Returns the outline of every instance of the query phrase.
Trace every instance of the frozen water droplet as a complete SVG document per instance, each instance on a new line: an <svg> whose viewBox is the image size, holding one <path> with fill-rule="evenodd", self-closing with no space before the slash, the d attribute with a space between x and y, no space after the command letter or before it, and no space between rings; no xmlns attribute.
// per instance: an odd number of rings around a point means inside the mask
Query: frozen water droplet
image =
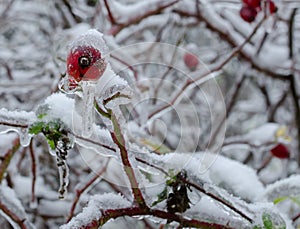
<svg viewBox="0 0 300 229"><path fill-rule="evenodd" d="M24 147L28 146L30 143L32 136L32 135L28 133L28 128L21 128L18 133L19 133L20 139L20 144Z"/></svg>
<svg viewBox="0 0 300 229"><path fill-rule="evenodd" d="M79 88L78 84L74 79L66 77L65 77L61 79L58 86L60 91L62 91L63 93L70 94L74 94L77 90L78 92Z"/></svg>
<svg viewBox="0 0 300 229"><path fill-rule="evenodd" d="M48 145L48 150L51 155L54 156L56 155L56 151L54 150L49 146Z"/></svg>

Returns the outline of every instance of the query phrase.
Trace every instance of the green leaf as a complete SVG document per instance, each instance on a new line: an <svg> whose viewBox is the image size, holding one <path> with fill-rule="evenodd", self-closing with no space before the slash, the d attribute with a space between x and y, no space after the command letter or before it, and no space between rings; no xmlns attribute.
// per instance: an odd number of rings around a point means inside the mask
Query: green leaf
<svg viewBox="0 0 300 229"><path fill-rule="evenodd" d="M273 200L273 203L276 204L280 203L280 202L284 201L290 197L284 196L283 197L279 197Z"/></svg>
<svg viewBox="0 0 300 229"><path fill-rule="evenodd" d="M257 225L252 228L254 229L264 229L260 226Z"/></svg>
<svg viewBox="0 0 300 229"><path fill-rule="evenodd" d="M167 187L166 186L162 192L158 194L158 198L157 200L153 202L151 206L154 206L163 201L166 199L167 199L168 195Z"/></svg>
<svg viewBox="0 0 300 229"><path fill-rule="evenodd" d="M38 119L42 119L48 114L44 113L41 113L43 114L38 114L37 117Z"/></svg>
<svg viewBox="0 0 300 229"><path fill-rule="evenodd" d="M42 132L45 124L44 122L37 122L33 124L29 127L29 133L31 134L35 134L35 135Z"/></svg>
<svg viewBox="0 0 300 229"><path fill-rule="evenodd" d="M263 213L262 218L265 229L273 229L273 224L271 218L271 216L267 213Z"/></svg>
<svg viewBox="0 0 300 229"><path fill-rule="evenodd" d="M52 150L55 150L55 142L51 139L47 139L47 141L49 145Z"/></svg>

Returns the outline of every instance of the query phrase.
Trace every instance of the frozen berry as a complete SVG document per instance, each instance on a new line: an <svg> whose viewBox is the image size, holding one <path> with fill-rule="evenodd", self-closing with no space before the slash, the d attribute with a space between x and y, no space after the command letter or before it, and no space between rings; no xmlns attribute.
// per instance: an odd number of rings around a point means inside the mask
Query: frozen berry
<svg viewBox="0 0 300 229"><path fill-rule="evenodd" d="M256 12L255 8L248 6L243 6L240 11L240 15L242 18L244 20L250 23L254 21L256 17L257 13L257 10Z"/></svg>
<svg viewBox="0 0 300 229"><path fill-rule="evenodd" d="M187 67L192 71L196 71L195 70L197 67L199 63L198 57L191 53L186 53L184 56L184 62Z"/></svg>
<svg viewBox="0 0 300 229"><path fill-rule="evenodd" d="M101 60L101 55L100 51L90 46L79 46L72 49L67 58L67 72L70 77L72 77L78 82L82 80L96 80L100 78L104 72L106 67L106 63L102 58Z"/></svg>
<svg viewBox="0 0 300 229"><path fill-rule="evenodd" d="M286 146L280 143L278 144L273 148L271 150L272 155L278 158L282 159L289 158L290 154L290 153Z"/></svg>
<svg viewBox="0 0 300 229"><path fill-rule="evenodd" d="M243 0L243 3L248 6L255 8L260 7L261 0Z"/></svg>
<svg viewBox="0 0 300 229"><path fill-rule="evenodd" d="M274 2L273 1L269 1L269 10L271 14L276 13L277 12L277 8Z"/></svg>

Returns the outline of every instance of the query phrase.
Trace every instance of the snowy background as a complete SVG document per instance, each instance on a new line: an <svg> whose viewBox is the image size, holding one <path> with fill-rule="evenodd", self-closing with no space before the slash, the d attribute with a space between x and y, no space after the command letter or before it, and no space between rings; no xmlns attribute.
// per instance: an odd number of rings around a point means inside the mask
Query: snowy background
<svg viewBox="0 0 300 229"><path fill-rule="evenodd" d="M211 223L207 228L216 228L221 225L227 228L300 228L300 96L300 2L296 0L274 0L278 10L272 14L268 11L268 1L262 0L262 8L252 23L245 22L238 13L243 5L242 0L148 0L141 1L127 0L52 0L1 0L0 5L0 207L0 228L97 228L100 224L107 228L176 228L189 225L193 219L200 225ZM93 110L93 105L79 92L71 93L58 89L66 79L66 60L72 40L94 28L103 33L103 38L110 51L106 71L96 86L97 102L115 113L125 141L129 160L145 202L154 211L143 214L134 214L132 189L117 147L110 133L116 131L111 120L96 112L91 125L92 133L79 136L85 124L87 111ZM176 199L176 188L182 187L188 198L175 213L169 210L170 201ZM45 126L59 133L59 142L53 141L45 135ZM112 101L108 100L116 91L127 96ZM67 154L67 159L57 155L61 143ZM117 219L110 220L118 209L126 209ZM163 191L167 191L160 202L152 206ZM178 176L183 170L187 173L186 177ZM68 193L59 193L64 187ZM57 166L58 162L64 163L62 167ZM69 185L60 185L65 180Z"/></svg>

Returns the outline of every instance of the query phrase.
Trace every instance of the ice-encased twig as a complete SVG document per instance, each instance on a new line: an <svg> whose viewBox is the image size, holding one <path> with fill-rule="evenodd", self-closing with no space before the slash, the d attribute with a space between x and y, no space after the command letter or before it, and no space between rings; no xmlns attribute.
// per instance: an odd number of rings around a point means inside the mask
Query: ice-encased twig
<svg viewBox="0 0 300 229"><path fill-rule="evenodd" d="M94 121L94 106L95 88L96 84L93 82L88 81L84 81L83 83L82 81L83 98L84 108L82 115L82 136L85 137L89 137L92 133L92 129Z"/></svg>

